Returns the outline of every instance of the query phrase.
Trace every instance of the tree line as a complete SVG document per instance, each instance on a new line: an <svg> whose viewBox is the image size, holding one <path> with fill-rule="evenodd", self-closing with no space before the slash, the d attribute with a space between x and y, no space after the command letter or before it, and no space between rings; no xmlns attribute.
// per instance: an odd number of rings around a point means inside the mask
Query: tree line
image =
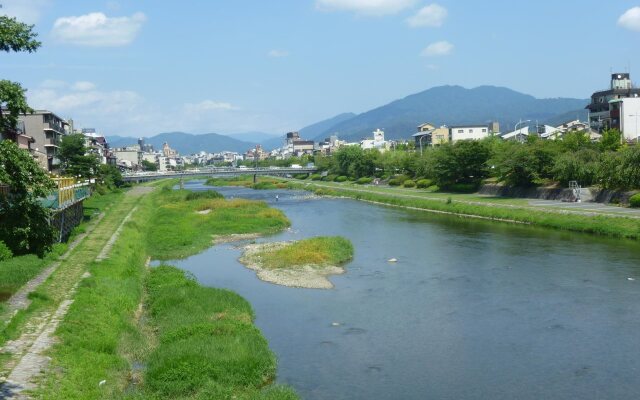
<svg viewBox="0 0 640 400"><path fill-rule="evenodd" d="M382 153L377 150L363 150L358 146L342 147L332 157L316 156L314 161L318 168L333 177L342 176L355 180L366 177L374 177L386 179L429 180L442 189L468 191L476 189L484 179L490 178L508 185L521 187L558 184L566 185L571 181L577 181L583 186L597 185L603 188L624 190L640 188L640 146L622 144L620 131L609 130L604 132L600 141L594 143L586 132L579 131L566 133L561 140L545 140L533 135L523 142L507 141L493 137L477 141L462 141L428 148L422 152L395 150Z"/></svg>

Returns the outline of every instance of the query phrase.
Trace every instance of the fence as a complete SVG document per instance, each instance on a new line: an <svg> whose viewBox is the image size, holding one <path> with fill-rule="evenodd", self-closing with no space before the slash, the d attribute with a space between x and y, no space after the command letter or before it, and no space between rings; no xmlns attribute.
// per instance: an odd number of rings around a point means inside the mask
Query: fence
<svg viewBox="0 0 640 400"><path fill-rule="evenodd" d="M46 207L57 210L66 208L90 196L90 188L89 183L84 182L82 183L76 183L75 178L55 178L54 180L57 185L57 189L53 191L50 195L45 198L41 199L41 204Z"/></svg>

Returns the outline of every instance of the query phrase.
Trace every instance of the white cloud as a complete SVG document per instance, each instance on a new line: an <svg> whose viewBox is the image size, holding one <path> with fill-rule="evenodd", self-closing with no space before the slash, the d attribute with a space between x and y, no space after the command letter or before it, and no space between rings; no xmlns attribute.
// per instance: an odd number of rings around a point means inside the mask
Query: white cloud
<svg viewBox="0 0 640 400"><path fill-rule="evenodd" d="M317 9L325 11L352 11L360 14L373 15L379 16L380 15L395 14L412 6L415 2L415 0L316 0L316 5Z"/></svg>
<svg viewBox="0 0 640 400"><path fill-rule="evenodd" d="M446 41L439 41L429 45L422 51L421 55L426 57L445 56L450 54L454 50L454 45Z"/></svg>
<svg viewBox="0 0 640 400"><path fill-rule="evenodd" d="M79 16L74 16L58 18L55 22L52 33L55 38L60 42L84 46L106 47L125 46L132 42L135 38L146 20L146 16L142 13L137 13L129 17L107 17L104 13L97 12Z"/></svg>
<svg viewBox="0 0 640 400"><path fill-rule="evenodd" d="M417 14L407 19L407 23L411 28L426 27L438 27L442 26L448 14L447 9L435 3L434 3L420 9Z"/></svg>
<svg viewBox="0 0 640 400"><path fill-rule="evenodd" d="M78 81L73 84L71 88L76 91L88 91L92 90L96 88L96 86L94 83L86 81Z"/></svg>
<svg viewBox="0 0 640 400"><path fill-rule="evenodd" d="M625 12L618 20L618 25L629 30L640 31L640 7L633 7Z"/></svg>
<svg viewBox="0 0 640 400"><path fill-rule="evenodd" d="M34 24L38 22L43 12L50 4L51 0L2 0L1 4L0 13L13 17L17 18L20 22L24 22L30 24Z"/></svg>
<svg viewBox="0 0 640 400"><path fill-rule="evenodd" d="M289 56L290 54L289 52L285 50L281 50L273 49L274 50L270 50L267 54L268 57L275 58L280 58Z"/></svg>
<svg viewBox="0 0 640 400"><path fill-rule="evenodd" d="M205 100L198 103L187 103L184 105L184 109L187 113L192 114L197 114L208 113L218 111L231 111L240 109L227 102L219 102L211 100Z"/></svg>

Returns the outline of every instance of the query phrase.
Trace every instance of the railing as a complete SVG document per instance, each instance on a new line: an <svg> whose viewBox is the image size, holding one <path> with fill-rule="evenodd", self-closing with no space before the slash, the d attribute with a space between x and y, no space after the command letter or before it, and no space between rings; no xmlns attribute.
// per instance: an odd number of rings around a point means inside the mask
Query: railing
<svg viewBox="0 0 640 400"><path fill-rule="evenodd" d="M57 184L58 188L52 192L49 196L40 200L42 205L48 208L55 209L63 209L73 204L90 196L91 193L89 183L83 182L77 184L74 178L55 178L54 180Z"/></svg>

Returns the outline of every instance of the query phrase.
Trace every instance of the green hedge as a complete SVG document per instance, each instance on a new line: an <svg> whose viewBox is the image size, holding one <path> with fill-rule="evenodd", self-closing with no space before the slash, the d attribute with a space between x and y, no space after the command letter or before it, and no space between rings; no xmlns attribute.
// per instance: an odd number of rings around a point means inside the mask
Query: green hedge
<svg viewBox="0 0 640 400"><path fill-rule="evenodd" d="M349 179L348 178L347 176L337 176L339 177L335 178L335 182L345 182Z"/></svg>
<svg viewBox="0 0 640 400"><path fill-rule="evenodd" d="M357 180L356 183L361 185L365 184L369 184L372 183L373 179L374 178L366 177L362 177Z"/></svg>
<svg viewBox="0 0 640 400"><path fill-rule="evenodd" d="M629 203L631 207L636 208L640 208L640 193L633 195L630 199Z"/></svg>
<svg viewBox="0 0 640 400"><path fill-rule="evenodd" d="M421 179L416 182L416 185L418 188L425 189L430 187L433 186L433 181L429 179Z"/></svg>
<svg viewBox="0 0 640 400"><path fill-rule="evenodd" d="M406 188L412 188L416 187L416 182L412 180L409 179L409 180L404 181L403 186Z"/></svg>
<svg viewBox="0 0 640 400"><path fill-rule="evenodd" d="M0 261L8 260L9 259L13 257L13 253L12 252L6 244L2 241L0 241Z"/></svg>

